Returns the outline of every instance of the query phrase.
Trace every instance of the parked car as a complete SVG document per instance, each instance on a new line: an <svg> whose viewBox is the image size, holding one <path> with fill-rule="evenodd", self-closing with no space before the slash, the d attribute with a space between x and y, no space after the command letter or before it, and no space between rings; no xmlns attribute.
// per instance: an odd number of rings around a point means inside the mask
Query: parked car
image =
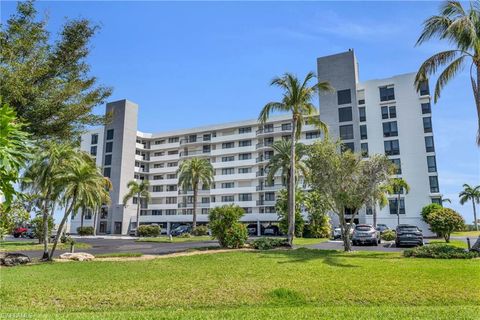
<svg viewBox="0 0 480 320"><path fill-rule="evenodd" d="M170 233L173 236L179 236L186 233L191 233L191 227L187 225L181 225L173 229Z"/></svg>
<svg viewBox="0 0 480 320"><path fill-rule="evenodd" d="M13 232L13 236L16 238L23 237L26 233L28 230L28 228L24 227L19 227L15 228Z"/></svg>
<svg viewBox="0 0 480 320"><path fill-rule="evenodd" d="M396 236L395 243L398 248L404 245L417 246L423 246L423 236L422 231L416 225L401 224L396 227Z"/></svg>
<svg viewBox="0 0 480 320"><path fill-rule="evenodd" d="M332 237L334 240L339 239L343 238L342 237L341 227L339 226L335 228L334 228L332 232ZM349 232L351 237L352 233L353 235L353 231L355 228L355 224L353 224L347 223L347 227L350 227Z"/></svg>
<svg viewBox="0 0 480 320"><path fill-rule="evenodd" d="M385 224L377 224L376 230L377 229L380 233L384 233L382 232L386 231L391 229Z"/></svg>
<svg viewBox="0 0 480 320"><path fill-rule="evenodd" d="M352 237L352 244L354 245L367 244L371 244L376 246L381 243L380 232L373 227L372 225L364 224L360 224L356 226L355 227Z"/></svg>
<svg viewBox="0 0 480 320"><path fill-rule="evenodd" d="M257 224L255 223L251 223L253 224L248 224L247 227L248 234L251 236L257 236ZM264 229L262 225L261 228L261 233L262 233Z"/></svg>
<svg viewBox="0 0 480 320"><path fill-rule="evenodd" d="M129 236L132 236L133 237L137 235L137 232L136 227L135 229L131 229L129 232Z"/></svg>
<svg viewBox="0 0 480 320"><path fill-rule="evenodd" d="M265 235L276 236L280 234L279 227L274 225L270 225L265 228L264 227L263 234Z"/></svg>

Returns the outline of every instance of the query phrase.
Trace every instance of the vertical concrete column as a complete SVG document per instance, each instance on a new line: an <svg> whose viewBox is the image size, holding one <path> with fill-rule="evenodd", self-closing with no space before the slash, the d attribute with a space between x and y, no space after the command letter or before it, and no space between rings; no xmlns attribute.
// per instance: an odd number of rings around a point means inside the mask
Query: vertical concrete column
<svg viewBox="0 0 480 320"><path fill-rule="evenodd" d="M257 236L261 236L261 224L259 220L257 220Z"/></svg>
<svg viewBox="0 0 480 320"><path fill-rule="evenodd" d="M171 222L167 222L167 229L166 227L167 231L167 235L169 235L171 230Z"/></svg>

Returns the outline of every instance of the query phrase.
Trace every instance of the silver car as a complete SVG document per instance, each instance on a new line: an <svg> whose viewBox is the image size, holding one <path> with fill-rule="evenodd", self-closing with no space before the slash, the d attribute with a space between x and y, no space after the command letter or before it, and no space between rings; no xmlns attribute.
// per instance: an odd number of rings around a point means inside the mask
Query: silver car
<svg viewBox="0 0 480 320"><path fill-rule="evenodd" d="M366 244L370 244L376 246L381 243L381 241L380 232L377 230L371 225L364 224L360 224L356 226L355 227L352 237L352 244L355 245Z"/></svg>

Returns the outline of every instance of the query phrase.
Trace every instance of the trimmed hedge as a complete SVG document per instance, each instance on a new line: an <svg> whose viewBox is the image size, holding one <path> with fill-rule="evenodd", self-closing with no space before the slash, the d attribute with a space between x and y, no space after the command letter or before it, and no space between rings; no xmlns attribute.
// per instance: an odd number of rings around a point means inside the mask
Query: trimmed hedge
<svg viewBox="0 0 480 320"><path fill-rule="evenodd" d="M94 228L91 226L85 226L83 227L78 227L77 230L77 234L81 236L92 235L94 234Z"/></svg>
<svg viewBox="0 0 480 320"><path fill-rule="evenodd" d="M279 247L283 247L288 246L288 242L287 239L281 238L274 238L263 237L256 239L252 242L252 246L256 249L263 250L267 250Z"/></svg>
<svg viewBox="0 0 480 320"><path fill-rule="evenodd" d="M406 250L404 252L405 257L427 258L442 259L470 259L475 258L480 256L477 252L470 252L465 249L460 248L456 247L446 244L430 244L424 246Z"/></svg>
<svg viewBox="0 0 480 320"><path fill-rule="evenodd" d="M202 226L197 226L194 232L194 235L199 236L203 236L208 235L208 227L206 226L200 225Z"/></svg>
<svg viewBox="0 0 480 320"><path fill-rule="evenodd" d="M395 240L396 236L396 232L393 230L387 230L382 233L381 234L381 239L385 241L391 241Z"/></svg>
<svg viewBox="0 0 480 320"><path fill-rule="evenodd" d="M161 231L159 226L157 225L141 225L137 228L137 232L138 236L143 237L157 237L159 236Z"/></svg>

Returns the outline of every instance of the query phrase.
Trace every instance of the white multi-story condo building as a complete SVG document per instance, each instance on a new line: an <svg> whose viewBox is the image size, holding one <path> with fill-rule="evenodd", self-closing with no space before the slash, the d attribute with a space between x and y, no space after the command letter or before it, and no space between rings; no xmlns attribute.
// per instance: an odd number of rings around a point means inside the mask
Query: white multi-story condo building
<svg viewBox="0 0 480 320"><path fill-rule="evenodd" d="M82 136L81 149L89 152L103 169L104 175L111 178L113 186L111 193L112 204L102 210L96 225L97 233L116 234L127 234L136 224L136 198L125 206L122 200L127 191L127 184L131 179L148 180L150 184L151 202L141 204L140 224L158 224L168 231L175 225L192 222L193 199L192 192L182 190L178 187L177 170L181 161L194 157L204 157L209 159L215 170L214 185L198 193L197 217L199 224L208 222L209 208L234 203L245 209L244 222L267 225L278 221L275 206L277 191L283 188L280 174L271 185L266 180L266 168L269 158L274 154L271 147L273 142L290 137L291 123L288 115L274 117L263 126L255 120L243 121L161 133L144 133L137 130L138 105L126 100L107 103L106 112L112 114L112 121L104 127L93 130ZM386 154L398 167L397 175L405 179L411 187L410 193L401 196L401 223L413 223L427 230L420 217L421 208L428 203L441 201L439 190L431 118L430 98L427 84L419 93L414 86L414 74L406 74L385 79L359 82L357 64L353 50L335 55L318 58L317 63L319 80L329 82L337 90L320 96L320 118L329 125L331 136L341 139L346 147L366 156L377 153ZM397 200L393 196L388 206L382 209L377 208L379 222L395 228L397 222L396 210ZM301 142L310 144L321 138L319 131L307 125L302 133ZM356 218L355 222L372 223L371 208L363 210ZM71 221L70 231L74 234L81 221L79 213ZM84 217L84 226L92 226L93 220L88 213ZM333 216L333 224L338 223Z"/></svg>

